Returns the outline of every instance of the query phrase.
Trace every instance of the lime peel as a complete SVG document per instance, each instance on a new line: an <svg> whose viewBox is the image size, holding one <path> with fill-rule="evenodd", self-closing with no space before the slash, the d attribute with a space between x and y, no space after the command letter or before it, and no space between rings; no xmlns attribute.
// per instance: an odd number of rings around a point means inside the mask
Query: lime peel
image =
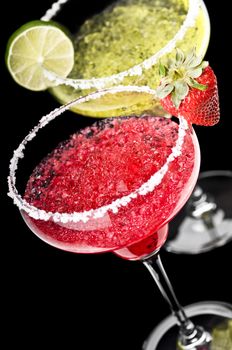
<svg viewBox="0 0 232 350"><path fill-rule="evenodd" d="M72 42L65 28L52 21L47 22L41 21L32 21L27 23L14 32L8 41L6 53L6 64L10 73L15 81L20 85L30 90L37 91L45 90L53 85L46 77L44 73L45 70L49 70L64 78L68 76L72 69L74 64L74 50Z"/></svg>

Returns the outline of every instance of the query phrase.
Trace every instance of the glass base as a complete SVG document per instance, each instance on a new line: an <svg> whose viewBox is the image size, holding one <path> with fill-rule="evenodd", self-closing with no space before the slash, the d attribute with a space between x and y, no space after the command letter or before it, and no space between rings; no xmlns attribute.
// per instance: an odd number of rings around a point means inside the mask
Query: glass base
<svg viewBox="0 0 232 350"><path fill-rule="evenodd" d="M232 305L227 303L206 301L207 302L201 302L189 305L184 308L188 317L190 317L194 324L202 327L212 335L212 342L207 350L213 349L228 350L232 350ZM177 350L177 341L179 328L176 324L176 318L172 315L163 320L152 332L143 345L143 350Z"/></svg>
<svg viewBox="0 0 232 350"><path fill-rule="evenodd" d="M206 252L218 247L222 246L232 240L232 208L231 204L232 196L232 171L208 171L200 174L197 186L199 186L207 197L203 204L198 205L198 212L193 210L192 204L193 200L193 196L191 196L188 202L179 213L172 221L169 225L169 230L170 234L165 246L166 250L173 253L182 254L196 254ZM203 207L204 214L200 214L202 209ZM196 209L196 201L195 205L194 209Z"/></svg>

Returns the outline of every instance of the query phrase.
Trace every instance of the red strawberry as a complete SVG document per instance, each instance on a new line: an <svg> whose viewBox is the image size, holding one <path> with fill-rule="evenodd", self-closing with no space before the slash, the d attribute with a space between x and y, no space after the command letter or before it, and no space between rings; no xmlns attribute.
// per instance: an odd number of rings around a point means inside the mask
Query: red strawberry
<svg viewBox="0 0 232 350"><path fill-rule="evenodd" d="M200 62L193 51L189 56L185 57L182 52L178 49L175 63L171 63L169 67L161 66L161 72L164 76L158 89L158 95L161 99L160 102L164 109L174 116L183 116L191 123L207 126L211 126L217 124L220 118L219 101L217 83L216 77L211 67L205 62Z"/></svg>

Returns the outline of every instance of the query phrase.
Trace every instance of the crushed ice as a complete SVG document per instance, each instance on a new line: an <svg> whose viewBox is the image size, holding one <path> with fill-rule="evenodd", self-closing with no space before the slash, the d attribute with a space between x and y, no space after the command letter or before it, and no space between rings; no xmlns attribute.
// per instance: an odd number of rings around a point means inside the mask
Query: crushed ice
<svg viewBox="0 0 232 350"><path fill-rule="evenodd" d="M188 29L194 26L197 17L199 13L200 4L200 0L189 0L189 9L185 20L180 29L172 39L168 42L169 43L152 56L145 60L139 64L134 66L127 70L107 77L86 79L77 79L63 78L58 76L52 72L44 69L44 74L46 78L56 85L64 85L73 87L75 89L80 89L82 90L94 88L97 89L101 89L106 88L109 84L113 85L117 85L123 82L124 79L129 76L141 76L144 70L148 70L153 66L159 61L161 57L169 53L175 49L177 42L182 40L186 33ZM41 18L46 21L50 20L57 12L60 8L61 5L69 0L60 0L52 6L52 9L48 10L45 16Z"/></svg>
<svg viewBox="0 0 232 350"><path fill-rule="evenodd" d="M188 125L186 121L183 117L179 117L180 122L178 130L178 137L176 143L166 161L164 165L154 174L150 178L150 179L136 190L128 195L122 197L105 206L87 211L81 212L74 212L70 214L66 213L54 213L41 210L31 205L22 198L19 194L16 187L16 173L18 166L18 161L24 157L24 150L28 142L35 138L38 131L67 110L71 108L72 106L96 99L109 93L111 94L119 92L123 92L127 91L132 92L144 92L155 95L155 90L150 89L149 87L123 86L119 86L114 88L99 91L74 100L65 105L58 108L41 118L37 126L27 135L19 146L14 152L13 156L10 162L10 173L8 179L9 192L8 194L13 200L20 210L24 210L31 218L47 221L51 219L55 222L66 223L74 223L81 222L86 223L91 219L102 218L110 211L116 214L120 208L120 207L125 206L140 195L143 196L152 191L159 185L167 172L170 164L179 156L180 156L186 132Z"/></svg>

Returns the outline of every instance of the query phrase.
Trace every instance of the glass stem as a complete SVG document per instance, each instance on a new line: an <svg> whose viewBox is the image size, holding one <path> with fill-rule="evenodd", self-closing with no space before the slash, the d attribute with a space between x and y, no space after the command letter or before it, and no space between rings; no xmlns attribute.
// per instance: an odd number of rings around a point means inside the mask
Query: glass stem
<svg viewBox="0 0 232 350"><path fill-rule="evenodd" d="M210 194L204 192L202 188L200 186L196 186L189 200L188 210L188 214L192 217L196 219L202 219L205 225L208 229L212 229L215 227L213 221L213 216L214 216L217 209L218 209L214 199L213 198Z"/></svg>
<svg viewBox="0 0 232 350"><path fill-rule="evenodd" d="M179 326L179 336L177 342L181 345L182 349L197 349L198 345L200 347L204 345L204 349L208 349L208 345L211 341L211 337L208 332L204 331L203 328L194 325L191 320L187 317L185 312L183 308L180 304L176 296L173 288L162 264L159 254L156 254L151 257L146 258L142 260L143 263L147 268L151 274L157 285L162 295L168 304L171 310L172 314L176 317L177 323Z"/></svg>

